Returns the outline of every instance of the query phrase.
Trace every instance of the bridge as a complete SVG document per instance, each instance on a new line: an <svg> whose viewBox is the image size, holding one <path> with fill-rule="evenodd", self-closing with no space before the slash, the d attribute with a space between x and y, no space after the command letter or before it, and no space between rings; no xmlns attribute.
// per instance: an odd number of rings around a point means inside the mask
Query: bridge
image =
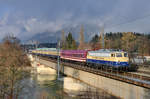
<svg viewBox="0 0 150 99"><path fill-rule="evenodd" d="M150 91L150 75L137 72L126 72L120 73L120 72L102 69L98 69L85 66L82 66L82 64L77 64L66 62L60 62L60 65L59 70L58 67L58 60L56 59L52 59L40 56L36 56L32 55L34 60L35 61L39 64L42 64L55 70L58 70L66 75L82 81L92 86L105 90L109 93L121 98L131 99L132 98L140 99L146 97L150 97L149 95ZM38 65L37 68L39 68Z"/></svg>

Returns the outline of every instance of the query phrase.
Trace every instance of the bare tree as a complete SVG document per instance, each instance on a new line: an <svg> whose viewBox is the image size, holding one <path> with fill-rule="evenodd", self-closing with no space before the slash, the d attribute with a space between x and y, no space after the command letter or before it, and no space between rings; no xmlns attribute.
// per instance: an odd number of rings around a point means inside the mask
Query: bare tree
<svg viewBox="0 0 150 99"><path fill-rule="evenodd" d="M66 44L65 39L65 34L64 30L62 30L62 34L61 41L61 45L62 49L65 49L66 45L65 42Z"/></svg>
<svg viewBox="0 0 150 99"><path fill-rule="evenodd" d="M105 48L105 44L104 35L104 26L102 26L101 29L100 35L100 39L101 45L100 46L104 49Z"/></svg>
<svg viewBox="0 0 150 99"><path fill-rule="evenodd" d="M28 71L27 71L23 68L26 66L30 66L30 62L27 57L22 50L19 45L17 41L16 43L16 38L8 36L9 37L4 37L6 38L0 46L0 98L15 99L13 98L17 99L18 95L20 91L23 87L21 84L20 80L24 78L28 75Z"/></svg>
<svg viewBox="0 0 150 99"><path fill-rule="evenodd" d="M84 49L84 29L82 24L80 31L79 44L78 50L79 49Z"/></svg>

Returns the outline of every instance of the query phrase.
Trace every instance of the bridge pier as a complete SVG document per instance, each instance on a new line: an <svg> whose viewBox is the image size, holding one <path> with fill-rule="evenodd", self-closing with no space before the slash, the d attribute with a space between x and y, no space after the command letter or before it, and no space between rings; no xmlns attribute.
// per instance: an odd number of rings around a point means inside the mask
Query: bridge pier
<svg viewBox="0 0 150 99"><path fill-rule="evenodd" d="M38 61L40 61L40 59L36 57L37 58L35 58L30 55L29 54L29 59L30 57L32 67L34 68L33 71L30 72L32 73L36 72L37 74L46 75L54 75L52 74L56 75L56 69L46 65L42 64Z"/></svg>
<svg viewBox="0 0 150 99"><path fill-rule="evenodd" d="M44 74L49 75L56 74L56 70L49 67L45 66L41 64L38 66L37 66L36 70L37 68L37 73L40 74Z"/></svg>

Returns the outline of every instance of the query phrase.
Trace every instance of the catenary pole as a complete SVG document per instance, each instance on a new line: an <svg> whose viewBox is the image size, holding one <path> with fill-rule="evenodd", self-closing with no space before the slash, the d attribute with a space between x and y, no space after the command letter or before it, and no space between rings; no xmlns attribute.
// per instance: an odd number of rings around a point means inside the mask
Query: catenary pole
<svg viewBox="0 0 150 99"><path fill-rule="evenodd" d="M57 50L58 55L57 58L57 77L59 80L60 72L60 56L59 58L60 50L60 41L58 41Z"/></svg>

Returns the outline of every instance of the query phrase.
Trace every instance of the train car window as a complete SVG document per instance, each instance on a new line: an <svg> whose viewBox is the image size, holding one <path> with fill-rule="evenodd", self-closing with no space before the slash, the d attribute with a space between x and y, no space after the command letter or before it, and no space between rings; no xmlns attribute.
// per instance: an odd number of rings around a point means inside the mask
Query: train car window
<svg viewBox="0 0 150 99"><path fill-rule="evenodd" d="M84 58L84 54L82 54L82 58Z"/></svg>
<svg viewBox="0 0 150 99"><path fill-rule="evenodd" d="M120 53L116 53L116 57L122 57L122 54Z"/></svg>
<svg viewBox="0 0 150 99"><path fill-rule="evenodd" d="M81 57L80 53L79 55L78 53L78 57Z"/></svg>
<svg viewBox="0 0 150 99"><path fill-rule="evenodd" d="M124 57L128 57L128 54L126 53L124 53Z"/></svg>

